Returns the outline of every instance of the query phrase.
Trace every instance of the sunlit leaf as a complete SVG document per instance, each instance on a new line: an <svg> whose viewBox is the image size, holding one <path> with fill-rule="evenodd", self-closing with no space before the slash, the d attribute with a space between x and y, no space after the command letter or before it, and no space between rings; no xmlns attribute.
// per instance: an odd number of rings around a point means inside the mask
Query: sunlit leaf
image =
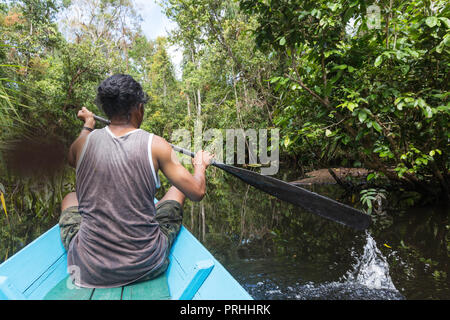
<svg viewBox="0 0 450 320"><path fill-rule="evenodd" d="M426 18L426 20L425 21L427 25L431 28L437 25L438 21L437 17L433 16Z"/></svg>
<svg viewBox="0 0 450 320"><path fill-rule="evenodd" d="M381 55L377 57L374 63L375 68L376 67L380 66L383 60L382 56Z"/></svg>

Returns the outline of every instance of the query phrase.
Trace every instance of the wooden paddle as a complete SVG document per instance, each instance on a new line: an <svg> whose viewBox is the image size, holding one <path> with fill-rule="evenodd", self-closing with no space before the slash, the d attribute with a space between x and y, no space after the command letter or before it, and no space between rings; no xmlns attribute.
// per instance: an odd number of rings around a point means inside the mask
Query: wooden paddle
<svg viewBox="0 0 450 320"><path fill-rule="evenodd" d="M270 176L262 175L252 171L218 162L213 160L211 164L233 175L256 188L277 198L301 207L310 212L357 230L364 230L368 228L371 222L371 217L361 211L347 205L345 205L334 200ZM190 151L171 144L172 148L176 151L194 158L194 153ZM109 125L109 120L96 116L94 118Z"/></svg>

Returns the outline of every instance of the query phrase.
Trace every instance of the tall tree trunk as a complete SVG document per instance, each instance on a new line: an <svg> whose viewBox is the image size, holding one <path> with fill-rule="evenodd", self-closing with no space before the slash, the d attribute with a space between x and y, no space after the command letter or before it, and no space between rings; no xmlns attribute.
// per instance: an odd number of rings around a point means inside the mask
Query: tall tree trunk
<svg viewBox="0 0 450 320"><path fill-rule="evenodd" d="M200 120L202 108L201 101L201 94L200 89L197 89L197 116L198 120Z"/></svg>
<svg viewBox="0 0 450 320"><path fill-rule="evenodd" d="M189 94L186 94L187 104L187 110L189 118L191 116L191 112L190 103Z"/></svg>
<svg viewBox="0 0 450 320"><path fill-rule="evenodd" d="M206 226L205 217L205 207L203 202L201 202L200 205L200 212L202 225L201 232L201 237L202 241L205 241Z"/></svg>
<svg viewBox="0 0 450 320"><path fill-rule="evenodd" d="M195 228L194 223L194 204L192 201L190 213L191 213L191 231L194 232L194 226Z"/></svg>

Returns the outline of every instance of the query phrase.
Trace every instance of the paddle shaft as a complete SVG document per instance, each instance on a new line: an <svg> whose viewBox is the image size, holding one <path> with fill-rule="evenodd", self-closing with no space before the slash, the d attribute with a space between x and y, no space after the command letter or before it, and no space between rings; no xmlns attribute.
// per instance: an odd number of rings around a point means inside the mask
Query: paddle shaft
<svg viewBox="0 0 450 320"><path fill-rule="evenodd" d="M93 115L94 119L104 123L105 124L109 125L110 123L111 125L111 121L102 117L95 115L94 116Z"/></svg>
<svg viewBox="0 0 450 320"><path fill-rule="evenodd" d="M173 149L178 152L184 154L193 158L195 157L195 153L192 152L183 148L176 146L172 144L170 144ZM211 165L213 165L217 167L222 168L218 165L222 165L221 163L217 163L213 158L211 161Z"/></svg>

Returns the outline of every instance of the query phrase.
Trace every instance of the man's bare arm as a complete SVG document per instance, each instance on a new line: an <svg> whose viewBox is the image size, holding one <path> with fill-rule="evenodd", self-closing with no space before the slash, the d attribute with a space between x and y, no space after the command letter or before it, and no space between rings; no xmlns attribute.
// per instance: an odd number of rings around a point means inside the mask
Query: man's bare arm
<svg viewBox="0 0 450 320"><path fill-rule="evenodd" d="M189 198L193 201L201 201L206 192L205 172L212 158L212 155L204 151L199 151L193 161L194 169L194 173L192 174L179 162L171 146L162 137L154 136L152 151L154 163L157 164L158 168L162 171L169 181Z"/></svg>
<svg viewBox="0 0 450 320"><path fill-rule="evenodd" d="M86 141L87 137L90 133L90 131L83 128L78 137L72 144L69 150L68 161L71 166L75 168L78 162L79 157ZM93 117L93 113L84 107L78 112L78 118L84 121L84 127L87 127L93 129L95 125L95 120Z"/></svg>

